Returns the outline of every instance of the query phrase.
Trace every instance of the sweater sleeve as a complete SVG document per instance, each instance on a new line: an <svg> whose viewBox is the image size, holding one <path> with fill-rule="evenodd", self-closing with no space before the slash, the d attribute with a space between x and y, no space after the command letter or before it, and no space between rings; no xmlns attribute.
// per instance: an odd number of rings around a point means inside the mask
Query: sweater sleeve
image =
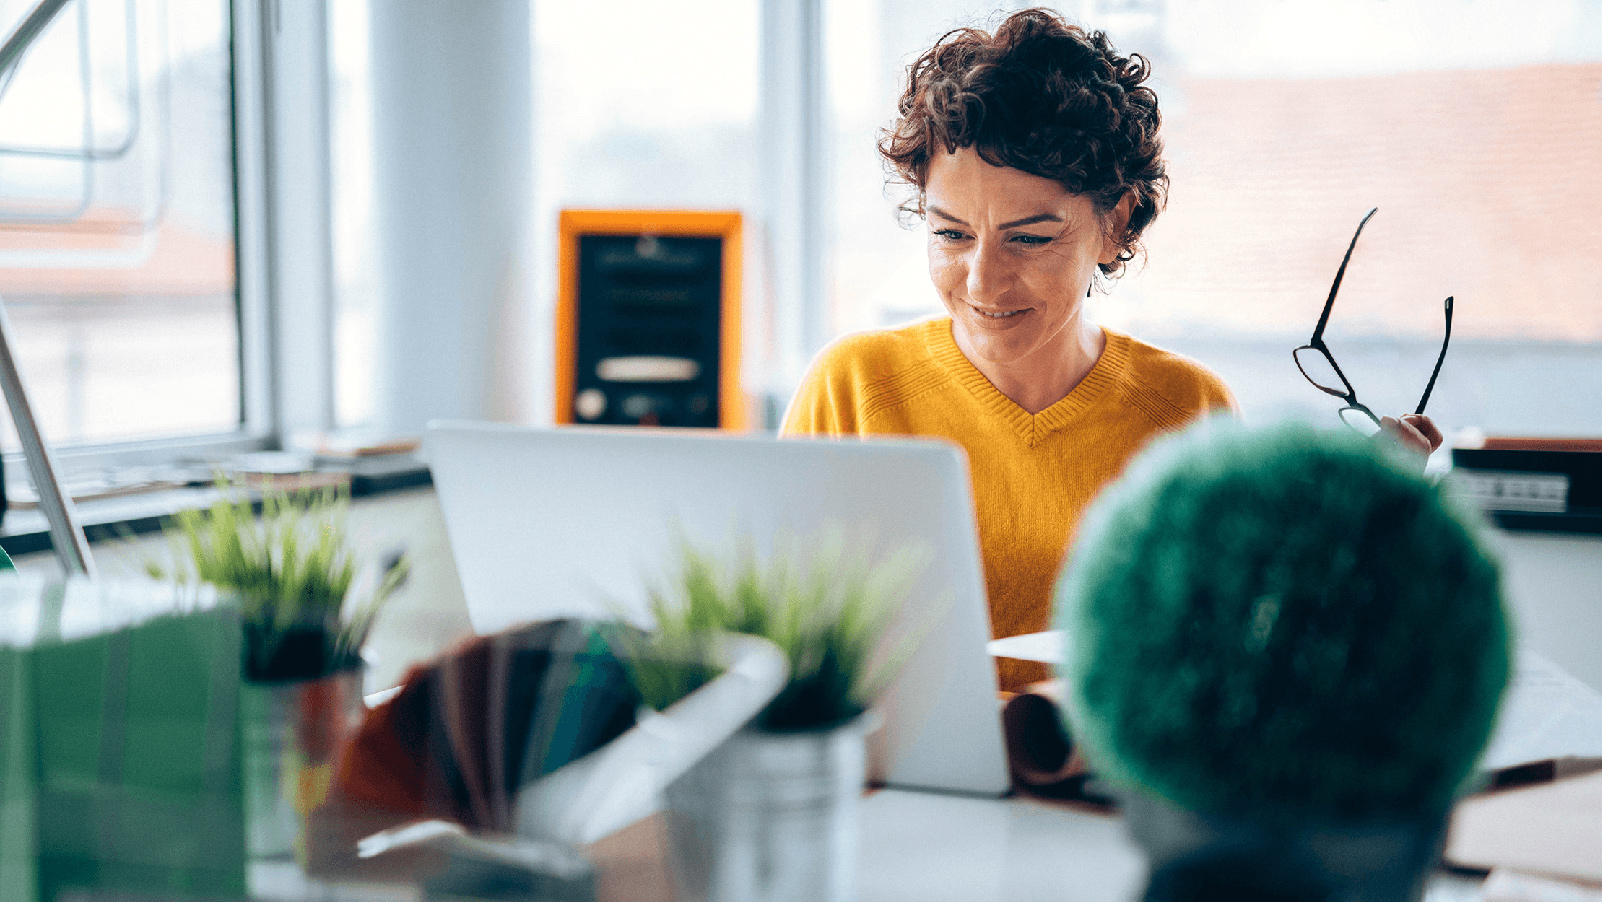
<svg viewBox="0 0 1602 902"><path fill-rule="evenodd" d="M814 361L791 400L780 430L780 436L797 436L814 435L835 436L856 435L859 430L855 387L856 369L838 343L824 349Z"/></svg>
<svg viewBox="0 0 1602 902"><path fill-rule="evenodd" d="M1217 415L1227 415L1231 418L1238 420L1241 416L1241 411L1237 399L1227 385L1214 374L1212 389L1207 400L1207 408L1209 413Z"/></svg>

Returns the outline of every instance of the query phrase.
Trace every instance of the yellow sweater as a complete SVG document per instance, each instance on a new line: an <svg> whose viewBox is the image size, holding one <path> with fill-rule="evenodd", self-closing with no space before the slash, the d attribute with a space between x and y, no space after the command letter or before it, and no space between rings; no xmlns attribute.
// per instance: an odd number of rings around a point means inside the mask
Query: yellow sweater
<svg viewBox="0 0 1602 902"><path fill-rule="evenodd" d="M1215 409L1234 409L1234 399L1220 378L1197 362L1107 329L1104 353L1087 376L1065 398L1033 416L1002 394L964 356L952 338L950 318L939 317L896 329L848 335L824 349L801 384L786 415L782 433L842 436L884 434L942 436L965 448L969 462L993 634L1002 637L1049 629L1054 581L1083 508L1147 441ZM1002 689L1015 690L1049 675L1044 666L1002 658L999 662Z"/></svg>

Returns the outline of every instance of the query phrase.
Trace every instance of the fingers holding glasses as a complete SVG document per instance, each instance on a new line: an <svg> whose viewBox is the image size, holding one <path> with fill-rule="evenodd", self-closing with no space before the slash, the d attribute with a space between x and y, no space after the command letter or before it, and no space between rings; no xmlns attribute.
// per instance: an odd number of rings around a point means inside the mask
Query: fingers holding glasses
<svg viewBox="0 0 1602 902"><path fill-rule="evenodd" d="M1380 417L1380 429L1374 440L1390 443L1424 458L1443 444L1444 436L1427 415L1409 414L1399 419L1388 416Z"/></svg>
<svg viewBox="0 0 1602 902"><path fill-rule="evenodd" d="M1400 421L1404 424L1410 425L1427 440L1429 453L1437 450L1444 442L1444 435L1429 416L1421 414L1408 414L1401 417Z"/></svg>

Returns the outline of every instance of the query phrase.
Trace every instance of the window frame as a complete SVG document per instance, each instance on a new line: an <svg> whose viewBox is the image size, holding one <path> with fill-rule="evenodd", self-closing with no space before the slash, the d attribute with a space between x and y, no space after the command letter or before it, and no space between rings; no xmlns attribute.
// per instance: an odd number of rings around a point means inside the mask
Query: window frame
<svg viewBox="0 0 1602 902"><path fill-rule="evenodd" d="M239 422L236 430L127 441L49 444L61 480L119 468L168 465L182 458L218 459L240 453L282 448L290 429L326 429L332 425L331 254L327 230L296 228L328 213L326 6L325 1L228 0L235 247L235 309L238 334ZM324 287L296 305L284 305L285 256L324 261L320 281ZM29 472L23 452L3 454L3 465L13 474ZM274 173L294 166L298 178L276 179ZM308 107L325 115L307 115Z"/></svg>

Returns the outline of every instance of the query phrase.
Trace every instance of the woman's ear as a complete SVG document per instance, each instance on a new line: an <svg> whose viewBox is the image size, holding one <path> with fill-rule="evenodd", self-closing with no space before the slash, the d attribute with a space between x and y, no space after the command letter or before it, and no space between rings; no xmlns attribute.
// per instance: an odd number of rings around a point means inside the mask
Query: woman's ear
<svg viewBox="0 0 1602 902"><path fill-rule="evenodd" d="M1102 265L1112 265L1126 248L1124 239L1136 196L1131 192L1126 192L1119 202L1106 217L1102 252L1098 261Z"/></svg>

